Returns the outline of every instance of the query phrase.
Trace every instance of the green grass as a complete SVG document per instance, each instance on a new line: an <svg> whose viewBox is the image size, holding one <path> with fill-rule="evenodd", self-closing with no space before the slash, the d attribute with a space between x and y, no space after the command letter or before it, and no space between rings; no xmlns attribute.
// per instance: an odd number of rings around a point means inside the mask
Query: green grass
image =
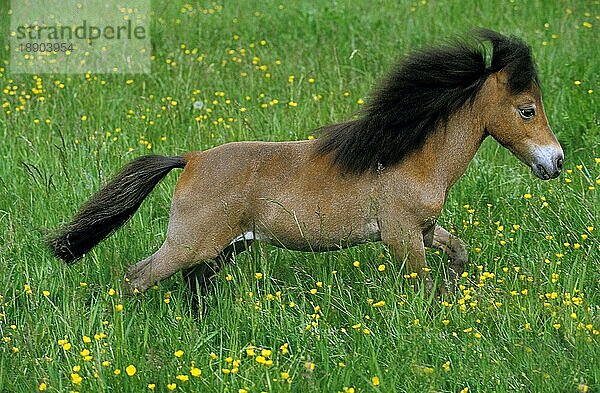
<svg viewBox="0 0 600 393"><path fill-rule="evenodd" d="M175 382L177 391L235 392L239 391L384 392L534 391L539 392L600 391L600 219L599 66L597 52L600 11L598 2L496 1L377 2L367 1L313 2L197 2L183 14L184 2L155 2L152 32L155 60L150 75L41 75L42 93L32 94L37 81L30 75L12 75L6 61L0 76L2 86L0 120L0 337L0 391L35 391L42 382L49 391L147 392L149 383L162 392ZM207 301L208 313L200 319L189 310L188 293L179 274L139 297L128 297L121 290L126 267L154 251L164 239L175 173L158 187L131 221L73 267L54 259L42 243L44 232L66 222L81 203L126 162L145 153L174 154L213 147L234 140L305 140L318 126L350 118L376 81L408 50L466 32L478 25L517 35L529 42L537 59L548 118L566 153L566 172L558 179L543 183L492 139L485 142L466 174L452 190L440 222L467 242L471 259L460 292L446 300L422 298L381 244L370 244L336 253L312 254L258 246L224 269ZM439 279L445 256L427 253L435 277ZM2 3L0 19L5 32L9 24L8 7ZM272 366L260 361L261 348L271 350ZM191 107L200 98L213 113ZM189 374L192 364L203 371L198 378ZM124 370L131 364L138 370L130 377ZM8 60L8 49L2 45L0 58ZM21 91L32 95L19 104ZM14 85L18 95L6 94ZM72 374L83 378L74 385Z"/></svg>

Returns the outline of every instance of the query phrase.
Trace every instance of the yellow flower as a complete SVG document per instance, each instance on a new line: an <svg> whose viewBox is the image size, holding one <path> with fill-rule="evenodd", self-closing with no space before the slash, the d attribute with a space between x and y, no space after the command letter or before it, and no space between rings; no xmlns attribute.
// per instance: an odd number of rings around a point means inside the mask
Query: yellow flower
<svg viewBox="0 0 600 393"><path fill-rule="evenodd" d="M378 271L382 272L385 271L386 267L385 264L380 264L378 267Z"/></svg>
<svg viewBox="0 0 600 393"><path fill-rule="evenodd" d="M76 373L72 373L71 375L71 379L73 384L78 385L82 382L83 378L78 374Z"/></svg>
<svg viewBox="0 0 600 393"><path fill-rule="evenodd" d="M181 358L183 356L184 352L185 351L179 350L178 350L174 352L174 356L178 358Z"/></svg>
<svg viewBox="0 0 600 393"><path fill-rule="evenodd" d="M421 368L421 372L424 374L428 375L433 373L434 371L434 369L430 367L424 366L422 367Z"/></svg>
<svg viewBox="0 0 600 393"><path fill-rule="evenodd" d="M131 364L128 366L127 366L125 370L127 375L130 376L132 376L136 374L137 370L135 366Z"/></svg>
<svg viewBox="0 0 600 393"><path fill-rule="evenodd" d="M364 104L364 100L361 98L360 97L357 101L358 106L359 105L363 105Z"/></svg>
<svg viewBox="0 0 600 393"><path fill-rule="evenodd" d="M147 386L149 390L154 390L156 386L157 385L153 383L149 383Z"/></svg>
<svg viewBox="0 0 600 393"><path fill-rule="evenodd" d="M84 335L82 339L84 343L89 343L91 342L91 338L88 336Z"/></svg>
<svg viewBox="0 0 600 393"><path fill-rule="evenodd" d="M191 367L190 372L190 374L194 377L198 377L200 376L202 372L201 369L195 367Z"/></svg>
<svg viewBox="0 0 600 393"><path fill-rule="evenodd" d="M284 355L288 354L289 352L289 345L288 343L284 343L280 348L281 353Z"/></svg>
<svg viewBox="0 0 600 393"><path fill-rule="evenodd" d="M372 384L375 386L379 386L380 384L380 378L377 376L373 376L371 379Z"/></svg>
<svg viewBox="0 0 600 393"><path fill-rule="evenodd" d="M167 384L167 386L168 390L172 391L176 389L177 387L178 386L174 383L169 383L171 384Z"/></svg>
<svg viewBox="0 0 600 393"><path fill-rule="evenodd" d="M287 372L281 372L280 375L282 379L288 379L289 377L289 373Z"/></svg>
<svg viewBox="0 0 600 393"><path fill-rule="evenodd" d="M118 304L116 305L115 306L115 311L119 312L123 311L123 306L122 304Z"/></svg>
<svg viewBox="0 0 600 393"><path fill-rule="evenodd" d="M188 375L184 375L180 374L181 375L177 375L176 378L181 381L184 382L189 380L189 376Z"/></svg>
<svg viewBox="0 0 600 393"><path fill-rule="evenodd" d="M451 365L450 361L446 361L443 365L442 363L442 368L445 372L449 372L450 370L450 363Z"/></svg>
<svg viewBox="0 0 600 393"><path fill-rule="evenodd" d="M259 280L263 278L263 274L259 272L255 273L255 277L258 281Z"/></svg>
<svg viewBox="0 0 600 393"><path fill-rule="evenodd" d="M372 307L375 308L381 307L385 306L385 301L382 300L372 304Z"/></svg>

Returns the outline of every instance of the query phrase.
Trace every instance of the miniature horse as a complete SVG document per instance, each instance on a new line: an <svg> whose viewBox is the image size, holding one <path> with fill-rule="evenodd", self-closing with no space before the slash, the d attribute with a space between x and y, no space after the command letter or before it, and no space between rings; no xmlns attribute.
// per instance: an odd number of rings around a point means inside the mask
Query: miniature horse
<svg viewBox="0 0 600 393"><path fill-rule="evenodd" d="M128 220L159 181L173 168L184 168L174 192L166 240L154 254L132 266L127 274L131 291L140 292L181 270L191 288L205 294L218 269L237 252L244 250L251 241L257 240L293 250L320 251L334 250L370 241L383 241L405 265L407 273L416 272L430 291L433 284L428 272L424 247L443 249L451 258L447 276L454 278L463 271L467 256L463 243L436 223L451 187L465 171L484 139L490 135L519 158L541 179L555 178L561 173L564 153L549 126L543 107L537 75L529 47L519 39L483 29L475 33L476 46L464 41L411 53L376 90L361 118L323 128L319 139L294 142L235 142L177 157L145 156L134 160L87 202L69 223L49 241L54 254L68 262L75 261ZM491 42L492 49L491 61L486 65L484 42Z"/></svg>

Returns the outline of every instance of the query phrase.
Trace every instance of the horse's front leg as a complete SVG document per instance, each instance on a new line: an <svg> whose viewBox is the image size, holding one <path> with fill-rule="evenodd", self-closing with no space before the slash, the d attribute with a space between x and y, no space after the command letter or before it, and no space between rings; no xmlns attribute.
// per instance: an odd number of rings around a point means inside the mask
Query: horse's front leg
<svg viewBox="0 0 600 393"><path fill-rule="evenodd" d="M432 247L440 250L447 254L450 259L449 265L447 271L447 276L449 280L448 284L453 287L464 271L468 259L468 255L464 243L458 238L439 225L435 225L435 228L424 234L424 242L426 247Z"/></svg>
<svg viewBox="0 0 600 393"><path fill-rule="evenodd" d="M416 273L420 282L424 283L426 295L429 295L433 289L433 284L425 257L424 241L422 232L415 230L404 230L386 237L382 232L382 239L392 250L394 255L398 261L405 261L405 269L406 273L412 276ZM417 289L418 285L414 287Z"/></svg>

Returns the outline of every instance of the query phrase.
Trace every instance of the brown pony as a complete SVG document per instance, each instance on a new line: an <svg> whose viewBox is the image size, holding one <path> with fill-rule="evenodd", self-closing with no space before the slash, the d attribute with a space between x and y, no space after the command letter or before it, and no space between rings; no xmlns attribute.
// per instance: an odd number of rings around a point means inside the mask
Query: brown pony
<svg viewBox="0 0 600 393"><path fill-rule="evenodd" d="M447 275L452 279L463 271L468 255L462 242L436 223L451 187L464 172L484 139L489 135L511 151L541 179L555 178L561 173L564 153L549 126L543 107L538 79L529 47L519 39L487 30L477 30L475 45L463 41L411 53L380 86L359 119L323 128L321 138L309 141L269 143L263 142L236 142L178 157L146 156L134 160L87 202L72 220L49 242L54 254L68 262L76 260L127 221L158 182L173 168L184 168L174 192L166 240L154 254L132 266L127 275L132 292L144 291L154 284L182 270L190 287L204 294L216 273L223 264L256 240L294 250L309 251L334 250L370 241L383 241L405 265L407 273L416 272L431 290L433 284L428 272L424 247L435 247L447 253L451 260ZM485 42L491 43L492 53L486 64Z"/></svg>

